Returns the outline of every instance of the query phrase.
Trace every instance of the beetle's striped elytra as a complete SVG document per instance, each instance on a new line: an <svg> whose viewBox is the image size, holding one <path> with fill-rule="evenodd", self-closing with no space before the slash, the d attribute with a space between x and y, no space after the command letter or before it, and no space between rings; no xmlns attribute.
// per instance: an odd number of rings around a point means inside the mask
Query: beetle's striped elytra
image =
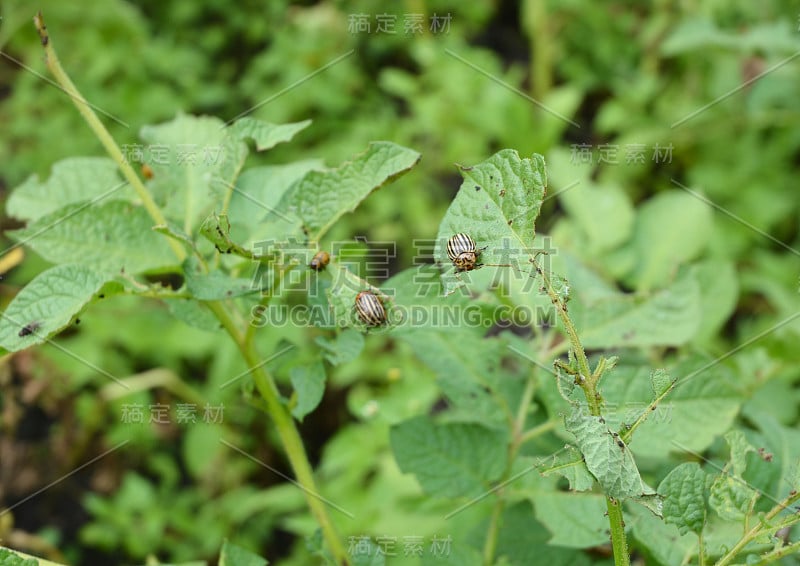
<svg viewBox="0 0 800 566"><path fill-rule="evenodd" d="M477 262L480 251L477 247L475 242L468 234L462 233L458 233L451 237L447 243L447 254L457 271L470 271L479 266Z"/></svg>
<svg viewBox="0 0 800 566"><path fill-rule="evenodd" d="M386 323L387 319L385 309L382 302L376 294L371 291L360 291L355 298L355 307L361 321L368 326L380 326Z"/></svg>

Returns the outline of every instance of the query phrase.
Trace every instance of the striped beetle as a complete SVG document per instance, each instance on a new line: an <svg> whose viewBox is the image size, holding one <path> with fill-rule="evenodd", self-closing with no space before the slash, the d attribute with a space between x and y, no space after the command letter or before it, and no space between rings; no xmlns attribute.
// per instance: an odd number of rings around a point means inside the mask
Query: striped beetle
<svg viewBox="0 0 800 566"><path fill-rule="evenodd" d="M386 312L382 302L376 294L371 291L360 291L355 298L355 307L361 321L368 326L380 326L387 323Z"/></svg>
<svg viewBox="0 0 800 566"><path fill-rule="evenodd" d="M474 240L467 233L458 233L451 237L447 243L447 254L457 271L470 271L480 266L477 262L479 254L484 248L478 249Z"/></svg>
<svg viewBox="0 0 800 566"><path fill-rule="evenodd" d="M317 271L322 271L329 264L330 260L330 255L327 251L321 250L315 254L310 263L309 262L309 267Z"/></svg>

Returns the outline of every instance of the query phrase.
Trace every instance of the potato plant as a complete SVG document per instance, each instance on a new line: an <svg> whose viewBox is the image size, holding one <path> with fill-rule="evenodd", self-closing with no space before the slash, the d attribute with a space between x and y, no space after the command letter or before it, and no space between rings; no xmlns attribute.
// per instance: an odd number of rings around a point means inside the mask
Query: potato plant
<svg viewBox="0 0 800 566"><path fill-rule="evenodd" d="M186 114L140 129L140 144L118 144L63 70L41 15L35 18L48 68L106 151L107 157L71 157L54 164L46 181L33 176L12 191L5 209L25 225L5 234L49 264L18 292L1 315L0 344L8 354L47 344L91 370L85 380L110 412L130 415L157 390L166 390L182 412L185 431L179 460L197 489L187 490L174 458L133 459L116 492L89 494L82 503L96 520L80 532L84 542L156 565L159 550L173 563L217 556L224 565L301 564L632 564L762 564L796 559L799 444L797 433L753 395L765 378L758 357L733 359L746 342L729 351L711 353L692 341L719 331L733 310L728 264L704 257L712 210L707 202L677 188L654 195L636 206L617 190L591 185L592 170L574 167L586 183L562 199L568 218L546 235L538 228L554 176L562 187L571 167L564 152L526 155L505 148L474 164L457 166L462 182L439 224L436 239L418 243L414 264L383 278L370 242L340 240L336 227L367 198L377 199L419 163L421 153L391 141L376 141L333 168L311 158L277 165L248 166L248 154L269 152L314 127L310 120L275 125L246 115L232 121ZM344 427L314 456L306 449L316 431L307 426L329 393L345 384L369 428ZM139 335L152 366L123 374L91 362L91 341L103 332L126 333L127 324ZM142 430L115 426L105 438L105 453L146 454L157 442ZM576 242L594 246L604 261L614 260L618 285L591 262L570 252ZM261 558L255 546L283 532L292 536L276 556ZM177 371L172 348L207 364L206 372ZM0 548L0 565L54 564ZM376 366L385 369L384 393L358 375ZM85 349L77 353L60 337L86 332ZM205 406L206 425L190 418L190 404ZM413 353L416 365L397 369L400 350ZM273 474L273 484L260 488L253 471ZM225 405L237 408L229 420L210 418ZM100 330L84 330L95 315Z"/></svg>

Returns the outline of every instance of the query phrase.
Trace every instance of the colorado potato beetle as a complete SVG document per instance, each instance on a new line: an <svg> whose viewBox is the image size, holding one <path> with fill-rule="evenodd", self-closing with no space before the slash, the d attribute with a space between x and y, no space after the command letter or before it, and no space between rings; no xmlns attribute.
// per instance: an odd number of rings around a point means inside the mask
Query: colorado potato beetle
<svg viewBox="0 0 800 566"><path fill-rule="evenodd" d="M477 247L475 242L468 234L462 233L458 233L451 237L447 243L447 255L454 265L457 271L470 271L474 269L478 266L477 261L480 251Z"/></svg>
<svg viewBox="0 0 800 566"><path fill-rule="evenodd" d="M309 262L309 267L317 271L322 271L329 264L330 260L330 254L323 249L315 254L310 263Z"/></svg>
<svg viewBox="0 0 800 566"><path fill-rule="evenodd" d="M361 321L368 326L380 326L387 322L386 312L382 302L376 294L370 291L360 291L355 298L355 307Z"/></svg>

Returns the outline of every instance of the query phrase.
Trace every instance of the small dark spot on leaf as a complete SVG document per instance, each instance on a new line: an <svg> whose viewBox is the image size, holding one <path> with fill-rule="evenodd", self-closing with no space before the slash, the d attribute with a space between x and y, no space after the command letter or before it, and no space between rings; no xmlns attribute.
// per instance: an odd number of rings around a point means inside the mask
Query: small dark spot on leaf
<svg viewBox="0 0 800 566"><path fill-rule="evenodd" d="M513 222L513 219L509 219L511 220L508 220L508 225L511 226Z"/></svg>
<svg viewBox="0 0 800 566"><path fill-rule="evenodd" d="M42 46L47 46L49 42L49 36L47 35L43 35L41 39Z"/></svg>
<svg viewBox="0 0 800 566"><path fill-rule="evenodd" d="M98 295L98 298L103 299L105 298L105 294L102 294L102 293Z"/></svg>
<svg viewBox="0 0 800 566"><path fill-rule="evenodd" d="M485 206L486 211L487 210L489 209L489 205L487 203Z"/></svg>
<svg viewBox="0 0 800 566"><path fill-rule="evenodd" d="M75 324L78 325L80 324L81 320L78 318L75 319Z"/></svg>
<svg viewBox="0 0 800 566"><path fill-rule="evenodd" d="M231 290L227 290L226 293L227 296L231 296L232 295L232 291Z"/></svg>
<svg viewBox="0 0 800 566"><path fill-rule="evenodd" d="M481 189L481 187L476 185L475 188L476 191L480 191Z"/></svg>
<svg viewBox="0 0 800 566"><path fill-rule="evenodd" d="M600 416L599 421L601 424L605 424L605 421L603 417L601 417Z"/></svg>
<svg viewBox="0 0 800 566"><path fill-rule="evenodd" d="M32 321L22 327L18 334L19 337L24 337L33 334L40 327L40 323L36 321Z"/></svg>
<svg viewBox="0 0 800 566"><path fill-rule="evenodd" d="M499 196L502 197L504 197L506 193L506 191L505 189L501 189L499 192Z"/></svg>

